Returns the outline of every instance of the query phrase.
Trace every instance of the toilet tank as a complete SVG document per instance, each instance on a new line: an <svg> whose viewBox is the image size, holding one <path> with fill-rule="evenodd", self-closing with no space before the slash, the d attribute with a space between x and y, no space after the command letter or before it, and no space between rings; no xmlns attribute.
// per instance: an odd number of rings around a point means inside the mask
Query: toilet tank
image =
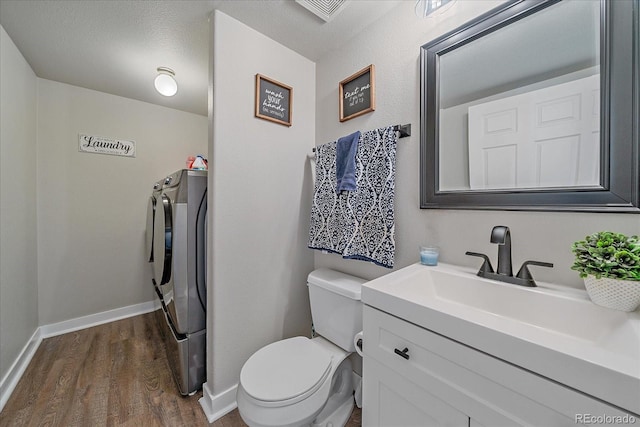
<svg viewBox="0 0 640 427"><path fill-rule="evenodd" d="M349 352L355 351L354 342L354 335L362 330L362 317L361 286L367 280L325 268L320 268L310 273L307 280L313 322L316 333Z"/></svg>

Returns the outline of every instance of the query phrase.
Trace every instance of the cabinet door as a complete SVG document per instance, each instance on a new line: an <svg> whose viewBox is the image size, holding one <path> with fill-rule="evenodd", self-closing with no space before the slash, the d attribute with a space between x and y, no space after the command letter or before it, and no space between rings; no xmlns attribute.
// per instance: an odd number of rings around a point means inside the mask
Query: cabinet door
<svg viewBox="0 0 640 427"><path fill-rule="evenodd" d="M362 425L368 427L385 426L404 427L434 427L443 426L468 427L470 421L467 416L425 390L369 357L364 357L363 362L363 402Z"/></svg>

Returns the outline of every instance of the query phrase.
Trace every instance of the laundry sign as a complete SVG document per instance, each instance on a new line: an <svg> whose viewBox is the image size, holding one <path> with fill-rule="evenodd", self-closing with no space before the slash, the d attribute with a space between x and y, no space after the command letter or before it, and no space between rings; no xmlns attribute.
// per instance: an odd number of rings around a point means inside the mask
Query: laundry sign
<svg viewBox="0 0 640 427"><path fill-rule="evenodd" d="M104 154L129 157L135 157L135 141L122 140L90 135L79 134L79 151L84 152L98 154Z"/></svg>

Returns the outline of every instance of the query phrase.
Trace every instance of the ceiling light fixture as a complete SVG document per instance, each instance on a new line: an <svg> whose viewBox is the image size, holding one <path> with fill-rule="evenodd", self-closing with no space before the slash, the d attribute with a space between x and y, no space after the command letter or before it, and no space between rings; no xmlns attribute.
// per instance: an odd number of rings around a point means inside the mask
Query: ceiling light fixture
<svg viewBox="0 0 640 427"><path fill-rule="evenodd" d="M423 18L430 17L441 14L447 10L457 0L416 0L415 7L415 12L417 16Z"/></svg>
<svg viewBox="0 0 640 427"><path fill-rule="evenodd" d="M174 77L175 73L172 69L165 67L157 67L158 74L154 81L154 85L156 89L161 95L169 97L174 96L177 92L177 83Z"/></svg>

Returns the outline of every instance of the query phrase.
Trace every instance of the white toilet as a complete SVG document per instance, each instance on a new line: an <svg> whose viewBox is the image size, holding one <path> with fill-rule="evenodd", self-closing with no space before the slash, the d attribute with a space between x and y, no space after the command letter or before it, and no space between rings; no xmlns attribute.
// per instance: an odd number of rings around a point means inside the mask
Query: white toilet
<svg viewBox="0 0 640 427"><path fill-rule="evenodd" d="M351 362L348 355L355 350L354 336L362 330L362 305L360 300L362 279L321 267L308 275L308 283L311 311L316 333L320 335L312 339L301 337L290 338L267 345L252 355L246 362L241 371L237 394L238 410L244 421L251 427L288 427L309 426L338 427L345 426L354 406Z"/></svg>

